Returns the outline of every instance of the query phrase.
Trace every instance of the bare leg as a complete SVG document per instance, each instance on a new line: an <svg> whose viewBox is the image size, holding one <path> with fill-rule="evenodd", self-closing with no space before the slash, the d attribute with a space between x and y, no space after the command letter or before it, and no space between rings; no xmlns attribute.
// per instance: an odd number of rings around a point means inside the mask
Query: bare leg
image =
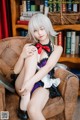
<svg viewBox="0 0 80 120"><path fill-rule="evenodd" d="M49 98L49 91L48 90L41 87L37 89L36 89L33 94L31 100L28 105L28 109L27 109L29 117L30 117L30 120L46 120L42 113L42 111Z"/></svg>
<svg viewBox="0 0 80 120"><path fill-rule="evenodd" d="M24 83L25 82L28 80L35 74L36 70L37 63L37 59L38 55L37 57L37 52L35 52L34 55L31 56L26 59L25 58L25 62L22 70L18 78L17 79L15 84L16 90L20 96L19 90L23 87L22 86ZM27 105L30 99L30 93L28 90L27 93L25 96L21 96L20 108L23 110L26 110L27 109Z"/></svg>

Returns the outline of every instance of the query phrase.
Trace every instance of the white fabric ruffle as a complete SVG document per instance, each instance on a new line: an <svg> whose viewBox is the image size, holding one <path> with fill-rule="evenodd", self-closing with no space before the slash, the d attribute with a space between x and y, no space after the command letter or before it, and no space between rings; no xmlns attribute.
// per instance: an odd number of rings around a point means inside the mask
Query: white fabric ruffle
<svg viewBox="0 0 80 120"><path fill-rule="evenodd" d="M43 77L41 81L44 83L44 88L49 88L53 85L52 84L56 87L60 84L60 78L56 78L50 79L50 75L48 73L44 78Z"/></svg>

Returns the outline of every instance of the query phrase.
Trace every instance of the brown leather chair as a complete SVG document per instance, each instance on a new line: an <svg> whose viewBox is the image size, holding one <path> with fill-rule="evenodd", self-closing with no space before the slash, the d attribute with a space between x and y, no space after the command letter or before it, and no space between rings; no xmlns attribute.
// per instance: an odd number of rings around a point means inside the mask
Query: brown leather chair
<svg viewBox="0 0 80 120"><path fill-rule="evenodd" d="M75 108L77 101L78 94L79 82L78 77L73 74L67 70L65 70L60 68L55 71L55 77L59 77L61 80L61 84L60 82L59 89L60 91L62 96L61 97L57 97L53 99L49 99L49 100L45 107L43 111L44 116L46 116L46 120L72 120L72 118ZM0 45L0 78L0 80L2 75L6 81L7 79L10 83L11 79L10 76L13 71L14 66L18 59L24 45L26 43L30 42L30 40L26 37L21 37L17 36L19 37L12 37L6 38L1 40ZM18 102L19 98L17 94L12 94L8 92L5 93L5 91L6 91L2 85L0 85L0 112L1 110L5 110L9 111L10 116L10 120L17 120L16 110L18 106ZM3 102L3 107L2 105Z"/></svg>

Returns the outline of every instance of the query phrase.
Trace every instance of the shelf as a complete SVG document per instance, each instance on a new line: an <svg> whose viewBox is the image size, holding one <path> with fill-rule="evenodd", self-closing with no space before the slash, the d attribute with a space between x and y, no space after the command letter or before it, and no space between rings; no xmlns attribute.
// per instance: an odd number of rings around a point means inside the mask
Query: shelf
<svg viewBox="0 0 80 120"><path fill-rule="evenodd" d="M73 25L55 25L53 26L56 31L65 30L70 29L71 30L80 31L80 24L75 24Z"/></svg>
<svg viewBox="0 0 80 120"><path fill-rule="evenodd" d="M26 25L20 25L16 24L15 26L17 30L19 28L23 29L28 30L28 26Z"/></svg>
<svg viewBox="0 0 80 120"><path fill-rule="evenodd" d="M57 31L70 29L71 30L80 31L80 24L77 24L73 25L54 25L53 28ZM15 27L16 25L16 29L19 28L21 28L27 30L28 28L28 26L26 25L20 25L16 24Z"/></svg>
<svg viewBox="0 0 80 120"><path fill-rule="evenodd" d="M11 6L11 13L12 17L11 15L12 19L12 32L13 36L18 36L19 34L19 30L16 29L21 29L28 30L28 25L22 25L16 24L16 20L19 18L20 14L20 1L18 0L10 0ZM59 61L62 62L70 62L70 66L72 62L74 65L72 65L76 67L77 64L80 68L80 57L76 55L62 55ZM80 24L72 24L70 25L53 25L53 27L55 31L68 30L80 31Z"/></svg>
<svg viewBox="0 0 80 120"><path fill-rule="evenodd" d="M68 60L68 62L80 64L80 57L77 55L69 55L63 54L60 59L59 62L67 62Z"/></svg>

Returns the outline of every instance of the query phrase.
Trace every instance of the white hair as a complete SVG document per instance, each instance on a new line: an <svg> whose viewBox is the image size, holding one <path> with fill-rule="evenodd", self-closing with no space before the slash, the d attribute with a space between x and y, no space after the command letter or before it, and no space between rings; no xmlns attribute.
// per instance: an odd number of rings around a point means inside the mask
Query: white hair
<svg viewBox="0 0 80 120"><path fill-rule="evenodd" d="M34 15L33 15L30 20L29 22L28 29L28 34L30 38L36 40L34 36L34 30L38 30L40 27L44 27L46 32L51 40L52 36L58 35L56 34L58 33L54 31L53 27L49 18L45 15L41 13L39 13Z"/></svg>

